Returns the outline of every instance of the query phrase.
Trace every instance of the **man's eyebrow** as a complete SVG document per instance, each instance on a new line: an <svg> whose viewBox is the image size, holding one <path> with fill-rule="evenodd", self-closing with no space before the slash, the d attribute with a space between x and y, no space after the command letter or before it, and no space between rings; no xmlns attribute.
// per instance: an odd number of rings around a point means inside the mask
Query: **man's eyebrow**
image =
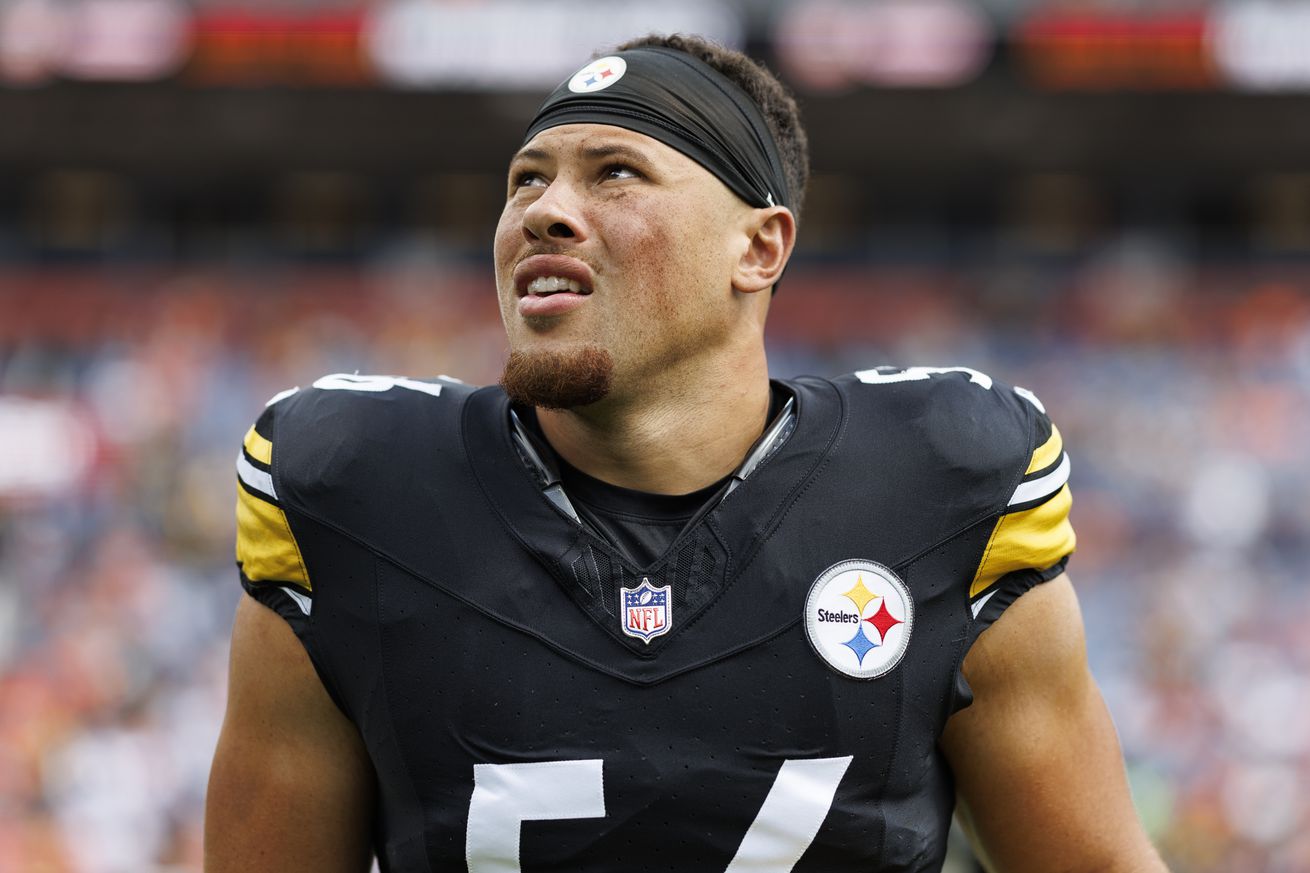
<svg viewBox="0 0 1310 873"><path fill-rule="evenodd" d="M551 156L547 151L539 148L524 148L516 153L512 158L511 162L524 159L535 160L544 160Z"/></svg>
<svg viewBox="0 0 1310 873"><path fill-rule="evenodd" d="M634 161L646 161L650 159L642 152L631 147L616 143L585 147L581 152L582 156L591 160L619 157Z"/></svg>

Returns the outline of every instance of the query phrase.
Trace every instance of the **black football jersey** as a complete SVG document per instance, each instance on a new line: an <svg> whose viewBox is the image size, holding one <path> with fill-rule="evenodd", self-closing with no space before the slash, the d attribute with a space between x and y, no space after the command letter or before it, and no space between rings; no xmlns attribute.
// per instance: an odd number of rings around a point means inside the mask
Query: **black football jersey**
<svg viewBox="0 0 1310 873"><path fill-rule="evenodd" d="M285 617L301 640L330 695L361 732L376 772L379 797L374 843L383 871L759 872L939 871L954 801L952 777L937 743L947 719L971 699L959 667L976 636L1025 590L1060 573L1075 541L1069 522L1068 457L1038 398L967 368L878 368L835 379L803 378L781 383L796 398L791 432L749 474L706 504L655 562L643 567L565 512L514 438L508 399L498 388L476 389L455 381L337 375L272 400L247 436L239 459L238 560L245 589Z"/></svg>

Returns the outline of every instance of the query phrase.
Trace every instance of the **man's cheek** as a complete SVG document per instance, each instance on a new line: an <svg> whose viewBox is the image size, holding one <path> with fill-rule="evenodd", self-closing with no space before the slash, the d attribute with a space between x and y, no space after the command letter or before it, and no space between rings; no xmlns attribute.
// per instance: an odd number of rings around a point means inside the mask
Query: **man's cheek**
<svg viewBox="0 0 1310 873"><path fill-rule="evenodd" d="M627 243L626 272L643 280L642 284L649 286L663 286L668 284L668 277L674 265L688 254L686 244L665 224L643 226L626 235ZM659 287L650 287L653 293Z"/></svg>

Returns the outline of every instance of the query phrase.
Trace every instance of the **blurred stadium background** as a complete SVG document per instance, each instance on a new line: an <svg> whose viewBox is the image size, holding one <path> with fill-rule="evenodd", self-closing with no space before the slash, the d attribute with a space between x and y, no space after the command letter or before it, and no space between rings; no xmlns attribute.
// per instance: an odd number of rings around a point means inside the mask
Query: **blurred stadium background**
<svg viewBox="0 0 1310 873"><path fill-rule="evenodd" d="M800 2L382 0L372 3L277 0L0 0L0 871L199 871L203 789L224 700L226 638L235 601L232 461L244 430L272 393L334 371L457 375L469 381L494 381L504 351L488 261L505 163L537 101L592 50L650 30L703 32L766 60L798 90L812 135L815 171L798 252L771 319L774 372L831 374L881 363L972 365L1037 391L1071 445L1080 550L1071 567L1086 613L1091 658L1120 730L1140 812L1176 873L1304 873L1310 869L1310 65L1310 1L804 0Z"/></svg>

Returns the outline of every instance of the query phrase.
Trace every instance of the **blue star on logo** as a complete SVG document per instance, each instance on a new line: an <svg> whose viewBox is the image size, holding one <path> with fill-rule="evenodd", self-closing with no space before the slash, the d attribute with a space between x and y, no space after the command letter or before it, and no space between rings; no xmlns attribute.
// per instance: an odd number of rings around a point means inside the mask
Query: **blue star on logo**
<svg viewBox="0 0 1310 873"><path fill-rule="evenodd" d="M873 649L879 646L869 640L864 633L862 627L858 627L852 639L842 644L853 650L856 655L861 666L865 655Z"/></svg>
<svg viewBox="0 0 1310 873"><path fill-rule="evenodd" d="M593 74L583 81L585 85L590 86L594 84L598 81L595 75Z"/></svg>

